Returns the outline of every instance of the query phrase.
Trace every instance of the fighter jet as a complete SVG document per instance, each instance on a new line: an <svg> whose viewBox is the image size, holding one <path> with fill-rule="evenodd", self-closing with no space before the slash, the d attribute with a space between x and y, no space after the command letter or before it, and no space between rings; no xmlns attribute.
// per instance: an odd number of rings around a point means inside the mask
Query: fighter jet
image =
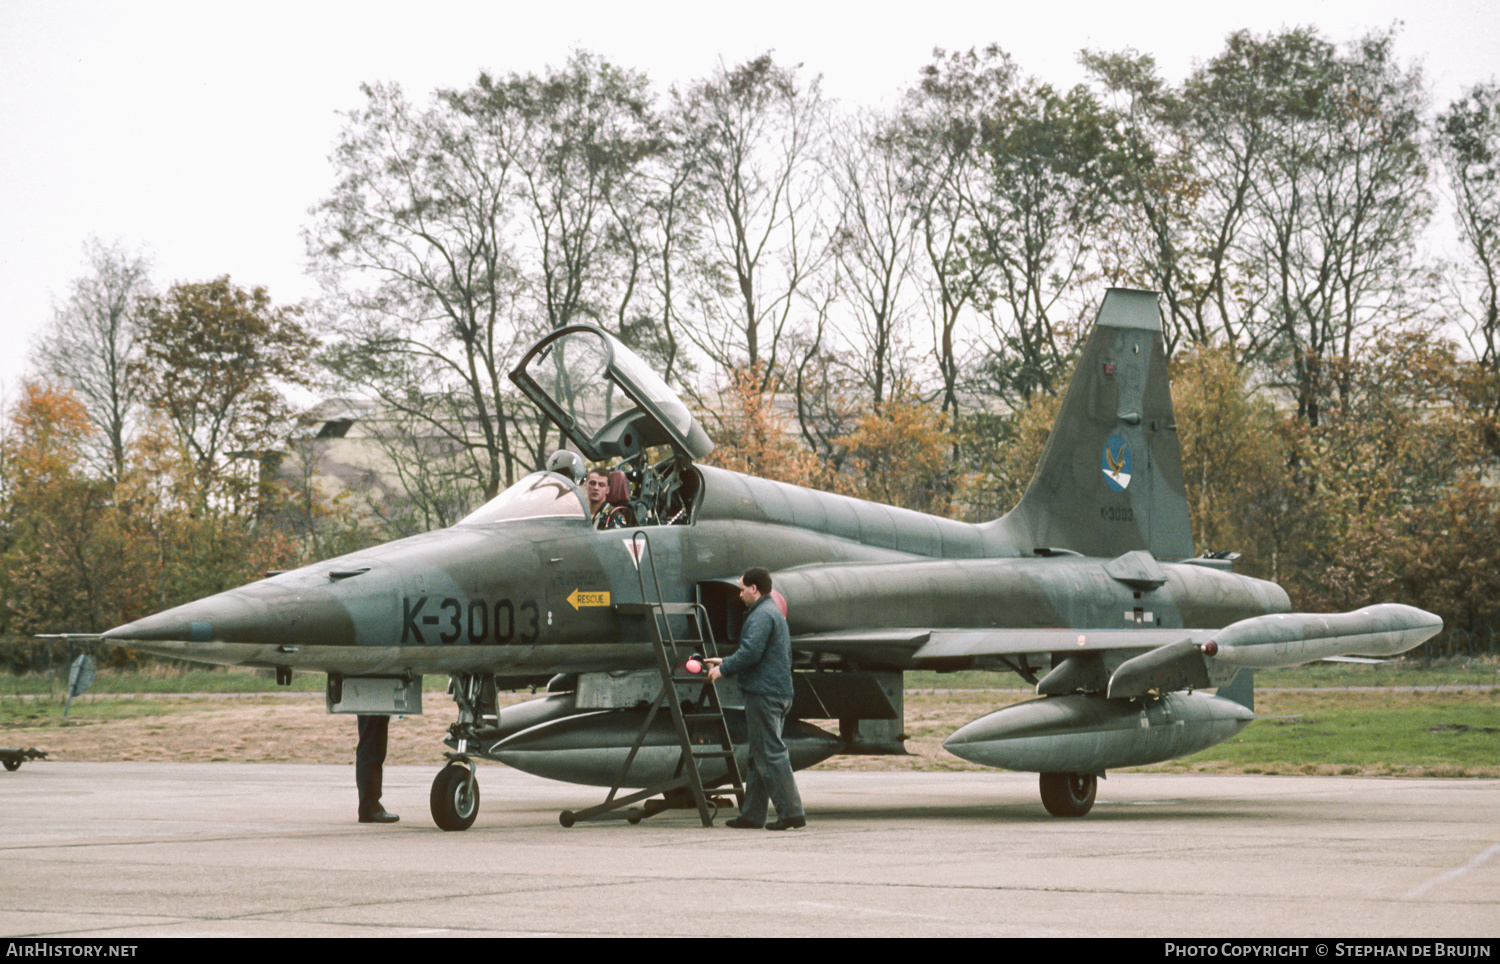
<svg viewBox="0 0 1500 964"><path fill-rule="evenodd" d="M131 649L205 663L327 674L330 711L421 712L421 676L445 673L459 711L432 794L433 819L443 829L466 829L479 811L475 760L498 760L545 776L604 787L616 779L658 674L644 604L694 602L715 639L732 649L739 627L738 577L748 566L767 566L788 607L798 694L788 735L795 766L808 766L835 752L902 752L902 675L906 670L990 670L1017 674L1035 687L1037 698L995 711L956 730L944 747L971 762L1040 774L1041 801L1054 816L1087 814L1104 772L1194 753L1238 734L1252 719L1249 671L1344 655L1386 656L1410 650L1441 630L1439 617L1405 605L1383 604L1340 615L1294 614L1279 585L1237 574L1224 555L1195 557L1157 300L1153 292L1111 288L1103 301L1033 479L1019 504L999 519L976 525L735 473L704 464L714 445L687 406L633 351L601 329L579 324L551 332L528 350L510 377L585 459L613 469L612 507L595 519L565 452L454 526L289 571L112 629L102 639ZM672 755L640 756L630 785L648 786ZM546 696L502 708L496 691L544 683ZM837 719L837 734L807 722Z"/></svg>

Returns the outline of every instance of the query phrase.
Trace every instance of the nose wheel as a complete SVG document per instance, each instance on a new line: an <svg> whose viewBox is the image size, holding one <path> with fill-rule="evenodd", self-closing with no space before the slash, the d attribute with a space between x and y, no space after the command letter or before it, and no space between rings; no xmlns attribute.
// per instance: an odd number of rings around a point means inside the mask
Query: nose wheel
<svg viewBox="0 0 1500 964"><path fill-rule="evenodd" d="M466 765L455 762L444 767L437 775L433 783L430 796L430 807L434 821L439 828L445 831L463 831L471 827L477 817L480 801L480 793L472 764Z"/></svg>

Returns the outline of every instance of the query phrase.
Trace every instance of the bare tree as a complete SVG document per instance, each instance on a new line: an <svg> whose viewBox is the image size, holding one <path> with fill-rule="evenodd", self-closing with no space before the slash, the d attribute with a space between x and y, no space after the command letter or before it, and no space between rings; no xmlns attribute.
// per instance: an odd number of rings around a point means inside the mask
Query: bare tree
<svg viewBox="0 0 1500 964"><path fill-rule="evenodd" d="M581 319L611 327L624 318L639 290L641 211L649 185L645 173L647 163L663 150L645 76L613 65L587 52L576 52L563 69L536 76L481 77L472 89L444 94L443 100L467 123L478 126L504 125L512 134L502 141L520 214L529 230L516 244L533 281L529 293L552 330Z"/></svg>
<svg viewBox="0 0 1500 964"><path fill-rule="evenodd" d="M1468 333L1471 347L1484 366L1500 374L1500 85L1492 82L1474 85L1437 118L1438 149L1447 170L1460 236L1468 256L1463 273L1464 289L1459 300L1461 309L1469 320Z"/></svg>
<svg viewBox="0 0 1500 964"><path fill-rule="evenodd" d="M1378 32L1352 44L1342 56L1328 43L1295 32L1266 42L1298 41L1297 56L1288 60L1267 119L1273 143L1255 180L1243 244L1243 270L1268 288L1262 315L1256 321L1270 350L1290 362L1300 417L1318 425L1328 392L1346 393L1348 386L1334 370L1347 370L1362 337L1372 333L1376 324L1406 324L1420 312L1420 266L1415 263L1416 239L1432 217L1432 201L1423 132L1426 96L1419 68L1405 68L1394 60L1392 35Z"/></svg>
<svg viewBox="0 0 1500 964"><path fill-rule="evenodd" d="M33 349L34 364L46 374L64 378L83 403L98 435L87 444L97 468L116 481L123 475L139 391L132 364L136 360L139 325L137 302L150 294L149 265L143 256L129 252L121 244L108 245L92 238L84 246L90 272L74 280L67 300L55 308L52 324Z"/></svg>
<svg viewBox="0 0 1500 964"><path fill-rule="evenodd" d="M984 114L998 104L1015 82L1019 71L1010 56L994 45L983 50L952 53L934 50L933 62L923 68L918 85L908 93L901 113L898 140L905 162L904 187L918 224L928 312L932 319L934 351L942 381L942 412L957 416L963 351L960 323L986 289L993 264L972 257L968 240L975 232L976 199L984 189L979 154Z"/></svg>
<svg viewBox="0 0 1500 964"><path fill-rule="evenodd" d="M473 483L491 493L512 479L518 451L509 431L502 389L506 361L518 340L517 324L535 329L534 321L516 319L522 276L513 246L519 222L512 187L514 130L500 119L455 116L441 96L428 111L415 111L395 86L366 86L366 106L350 113L333 158L340 176L333 195L315 209L320 221L307 237L310 256L328 294L321 327L334 336L325 362L354 388L370 392L391 410L425 418L424 389L461 386L481 437L453 441L479 449L480 471Z"/></svg>
<svg viewBox="0 0 1500 964"><path fill-rule="evenodd" d="M905 353L911 342L907 329L913 301L908 287L920 246L919 216L905 193L903 156L889 120L864 113L849 120L831 144L830 179L841 211L834 247L844 297L851 312L854 330L845 334L851 358L857 362L856 370L873 402L873 410L880 411L894 381L910 374Z"/></svg>
<svg viewBox="0 0 1500 964"><path fill-rule="evenodd" d="M1119 189L1120 153L1112 129L1095 97L1082 86L1062 93L1033 79L1017 85L985 113L980 140L983 190L970 196L976 228L971 256L994 265L992 289L982 312L990 319L993 335L987 361L995 388L1013 400L1027 400L1036 392L1054 393L1057 373L1072 346L1059 324L1081 321L1094 295L1090 288L1100 270L1095 248Z"/></svg>
<svg viewBox="0 0 1500 964"><path fill-rule="evenodd" d="M1085 50L1079 58L1112 103L1119 135L1119 187L1111 223L1101 233L1102 270L1111 283L1160 291L1165 324L1164 334L1169 354L1184 342L1204 345L1220 333L1210 325L1208 291L1218 290L1211 260L1203 255L1200 205L1206 192L1218 186L1202 174L1196 140L1187 132L1181 92L1168 87L1159 75L1154 58L1130 49L1114 54ZM1224 224L1214 224L1208 236L1221 237L1216 249L1223 250Z"/></svg>
<svg viewBox="0 0 1500 964"><path fill-rule="evenodd" d="M1309 64L1327 55L1327 46L1310 30L1295 30L1262 40L1243 30L1230 35L1222 52L1195 71L1184 85L1176 114L1177 125L1194 147L1193 164L1201 190L1187 231L1198 239L1184 265L1184 288L1193 292L1190 328L1196 341L1207 342L1216 332L1239 358L1257 358L1264 342L1264 329L1251 323L1271 295L1265 278L1246 284L1244 251L1254 246L1249 237L1254 228L1262 182L1279 142L1279 130L1297 128L1299 95L1308 82Z"/></svg>
<svg viewBox="0 0 1500 964"><path fill-rule="evenodd" d="M469 453L474 483L488 498L514 479L519 468L545 459L548 434L511 395L506 375L523 345L547 329L585 320L609 326L633 318L642 292L641 269L651 252L644 235L649 165L660 151L645 78L580 53L564 68L537 75L482 76L470 89L440 91L427 110L414 110L395 87L365 87L366 107L351 113L334 157L340 178L332 196L317 208L319 223L308 235L309 252L328 292L326 325L337 336L327 361L353 388L374 394L391 413L425 422L428 435Z"/></svg>
<svg viewBox="0 0 1500 964"><path fill-rule="evenodd" d="M769 385L781 364L782 338L795 318L799 293L828 258L828 233L821 221L819 156L825 136L825 108L817 78L803 87L794 68L779 67L768 54L731 69L721 66L710 78L672 95L673 118L685 135L681 147L702 204L700 214L705 264L692 300L701 314L701 326L689 333L697 345L726 371L745 363L758 367Z"/></svg>

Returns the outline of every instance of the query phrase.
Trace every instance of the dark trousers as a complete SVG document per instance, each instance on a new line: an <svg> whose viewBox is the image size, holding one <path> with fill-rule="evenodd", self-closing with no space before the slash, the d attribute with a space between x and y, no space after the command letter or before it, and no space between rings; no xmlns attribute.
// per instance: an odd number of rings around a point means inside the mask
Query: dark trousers
<svg viewBox="0 0 1500 964"><path fill-rule="evenodd" d="M379 809L382 792L383 768L387 753L389 717L382 715L359 715L357 719L359 740L356 755L356 782L359 800L359 814L364 817Z"/></svg>
<svg viewBox="0 0 1500 964"><path fill-rule="evenodd" d="M768 803L773 804L780 819L804 817L803 805L795 783L788 750L782 738L784 724L791 707L791 700L764 696L746 692L744 696L748 736L749 771L745 780L745 795L741 815L745 820L762 824L766 821Z"/></svg>

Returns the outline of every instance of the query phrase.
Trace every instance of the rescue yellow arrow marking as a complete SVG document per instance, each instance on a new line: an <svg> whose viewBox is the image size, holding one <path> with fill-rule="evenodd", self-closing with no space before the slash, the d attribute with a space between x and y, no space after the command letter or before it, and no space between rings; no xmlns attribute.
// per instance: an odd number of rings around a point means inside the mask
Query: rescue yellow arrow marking
<svg viewBox="0 0 1500 964"><path fill-rule="evenodd" d="M606 607L610 605L610 592L592 592L575 589L566 599L576 610L586 607Z"/></svg>

